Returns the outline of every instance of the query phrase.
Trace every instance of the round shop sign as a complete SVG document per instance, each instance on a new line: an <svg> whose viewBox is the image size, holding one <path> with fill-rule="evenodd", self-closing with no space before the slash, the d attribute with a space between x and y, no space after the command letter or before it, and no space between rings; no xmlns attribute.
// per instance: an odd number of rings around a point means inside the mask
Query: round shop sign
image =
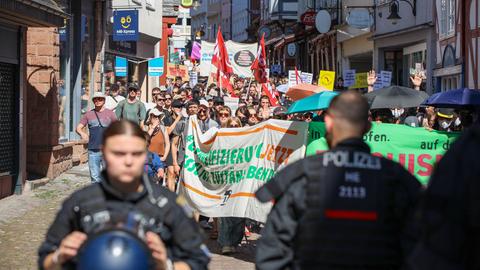
<svg viewBox="0 0 480 270"><path fill-rule="evenodd" d="M289 45L288 43L287 50L287 54L291 57L295 56L297 48L296 44L294 43L290 43Z"/></svg>
<svg viewBox="0 0 480 270"><path fill-rule="evenodd" d="M259 32L259 36L261 37L264 33L265 35L265 39L268 39L270 37L271 33L271 29L267 26L263 26L258 30Z"/></svg>
<svg viewBox="0 0 480 270"><path fill-rule="evenodd" d="M234 60L237 65L243 67L250 67L253 63L255 59L255 55L251 52L248 50L241 50L234 55Z"/></svg>
<svg viewBox="0 0 480 270"><path fill-rule="evenodd" d="M329 12L325 10L321 10L317 13L316 17L315 22L316 29L321 33L326 33L330 30L331 26L331 17Z"/></svg>

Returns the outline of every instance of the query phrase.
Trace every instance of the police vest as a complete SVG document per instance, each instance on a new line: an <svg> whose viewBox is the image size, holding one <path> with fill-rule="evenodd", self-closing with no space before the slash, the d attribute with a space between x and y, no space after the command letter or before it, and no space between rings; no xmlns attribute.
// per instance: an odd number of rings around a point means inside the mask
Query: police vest
<svg viewBox="0 0 480 270"><path fill-rule="evenodd" d="M316 162L308 162L305 168L307 180L306 193L306 211L300 220L295 243L295 265L301 269L396 269L402 262L401 248L399 238L402 225L402 214L396 208L394 196L395 190L400 182L388 168L391 163L386 163L384 159L373 156L365 151L338 150L324 153Z"/></svg>

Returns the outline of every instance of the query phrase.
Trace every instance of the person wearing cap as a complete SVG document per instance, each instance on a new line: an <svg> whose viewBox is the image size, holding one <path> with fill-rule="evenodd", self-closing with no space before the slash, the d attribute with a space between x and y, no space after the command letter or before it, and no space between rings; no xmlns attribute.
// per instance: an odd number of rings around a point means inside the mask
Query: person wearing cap
<svg viewBox="0 0 480 270"><path fill-rule="evenodd" d="M144 121L146 114L146 110L145 105L141 101L137 99L137 93L139 89L137 84L133 83L128 86L128 97L124 100L119 103L115 112L118 119L126 119L134 122L140 125L143 130Z"/></svg>
<svg viewBox="0 0 480 270"><path fill-rule="evenodd" d="M445 108L441 108L437 110L437 114L436 123L435 123L433 128L436 130L441 131L448 131L448 132L452 131L452 125L454 118L454 109Z"/></svg>
<svg viewBox="0 0 480 270"><path fill-rule="evenodd" d="M88 141L88 163L90 172L91 182L94 183L101 181L101 166L102 162L101 143L104 130L113 122L117 120L115 113L111 110L105 108L105 102L106 98L104 94L96 91L92 97L92 101L94 105L94 109L85 113L80 120L80 121L76 128L76 132L80 135L82 139ZM83 129L88 126L89 133L87 134Z"/></svg>

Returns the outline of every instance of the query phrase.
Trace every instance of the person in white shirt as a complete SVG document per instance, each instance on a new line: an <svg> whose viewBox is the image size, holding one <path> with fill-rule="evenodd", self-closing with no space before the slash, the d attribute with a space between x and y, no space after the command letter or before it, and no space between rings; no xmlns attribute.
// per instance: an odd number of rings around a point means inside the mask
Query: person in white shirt
<svg viewBox="0 0 480 270"><path fill-rule="evenodd" d="M119 95L119 87L117 84L113 84L110 88L110 95L106 97L105 107L110 110L115 111L116 108L119 102L125 99L123 96Z"/></svg>

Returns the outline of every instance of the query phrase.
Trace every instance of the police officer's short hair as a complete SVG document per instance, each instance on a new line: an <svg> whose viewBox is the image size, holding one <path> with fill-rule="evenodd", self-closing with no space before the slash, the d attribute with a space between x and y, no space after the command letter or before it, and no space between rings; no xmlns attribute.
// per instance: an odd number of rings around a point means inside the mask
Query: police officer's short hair
<svg viewBox="0 0 480 270"><path fill-rule="evenodd" d="M368 124L369 110L369 106L367 101L362 95L357 92L353 90L349 90L333 98L327 111L327 113L332 115L335 117L340 118L346 121L353 126L363 127Z"/></svg>

